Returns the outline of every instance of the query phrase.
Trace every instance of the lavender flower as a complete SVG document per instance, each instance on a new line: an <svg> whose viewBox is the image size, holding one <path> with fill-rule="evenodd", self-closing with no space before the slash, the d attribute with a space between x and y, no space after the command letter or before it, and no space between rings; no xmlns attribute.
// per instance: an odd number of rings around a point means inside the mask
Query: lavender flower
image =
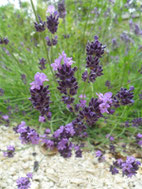
<svg viewBox="0 0 142 189"><path fill-rule="evenodd" d="M133 127L137 127L142 126L142 118L136 118L132 120L132 125Z"/></svg>
<svg viewBox="0 0 142 189"><path fill-rule="evenodd" d="M98 37L96 35L94 38L94 42L88 43L90 42L87 43L86 50L87 55L94 55L98 57L99 58L101 58L104 53L104 50L105 46L104 46L98 41Z"/></svg>
<svg viewBox="0 0 142 189"><path fill-rule="evenodd" d="M119 170L115 167L111 165L110 167L110 171L112 174L113 175L120 173L119 172Z"/></svg>
<svg viewBox="0 0 142 189"><path fill-rule="evenodd" d="M30 90L31 96L29 99L32 103L35 109L37 109L39 112L40 110L41 116L46 116L49 120L51 119L51 115L50 108L49 106L51 102L50 100L50 96L49 85L48 85L44 87L42 86L41 85L40 89L32 89Z"/></svg>
<svg viewBox="0 0 142 189"><path fill-rule="evenodd" d="M67 57L67 56L63 50L62 55L61 53L57 59L56 59L54 63L51 64L51 66L52 66L54 71L56 71L61 68L61 62L64 62L62 63L69 67L70 66L75 62L72 60L72 57Z"/></svg>
<svg viewBox="0 0 142 189"><path fill-rule="evenodd" d="M102 113L100 111L100 106L99 108L100 103L96 97L96 99L92 98L89 103L89 106L87 106L83 107L81 111L79 113L79 118L83 120L90 126L94 125L99 118L102 117Z"/></svg>
<svg viewBox="0 0 142 189"><path fill-rule="evenodd" d="M55 13L55 7L53 5L49 5L47 10L47 14L48 13L52 14Z"/></svg>
<svg viewBox="0 0 142 189"><path fill-rule="evenodd" d="M40 64L39 69L42 70L46 69L45 65L46 63L46 59L42 58L39 60L39 66Z"/></svg>
<svg viewBox="0 0 142 189"><path fill-rule="evenodd" d="M82 151L80 147L82 147L82 145L78 146L80 145L76 145L74 146L76 157L80 157L78 158L82 157Z"/></svg>
<svg viewBox="0 0 142 189"><path fill-rule="evenodd" d="M80 98L79 102L80 102L79 106L82 107L84 107L85 106L87 101L85 100L86 96L87 95L80 95L79 98Z"/></svg>
<svg viewBox="0 0 142 189"><path fill-rule="evenodd" d="M112 93L110 92L105 93L104 96L101 92L100 94L96 93L97 94L99 98L98 97L98 102L100 102L99 109L100 107L100 112L102 113L106 113L104 112L109 113L111 113L107 110L111 107L112 102L112 98L110 97L112 97Z"/></svg>
<svg viewBox="0 0 142 189"><path fill-rule="evenodd" d="M20 125L17 126L14 130L18 133L20 134L20 139L23 144L31 143L34 144L38 144L39 142L39 136L35 129L31 129L30 127L26 126L26 123L22 121Z"/></svg>
<svg viewBox="0 0 142 189"><path fill-rule="evenodd" d="M107 88L109 89L113 87L111 87L111 83L108 79L105 83L105 86L109 87Z"/></svg>
<svg viewBox="0 0 142 189"><path fill-rule="evenodd" d="M88 72L86 70L82 75L82 79L83 81L87 81L88 77Z"/></svg>
<svg viewBox="0 0 142 189"><path fill-rule="evenodd" d="M9 116L8 115L4 115L2 116L3 120L8 121L9 120Z"/></svg>
<svg viewBox="0 0 142 189"><path fill-rule="evenodd" d="M58 7L59 17L61 18L65 18L66 14L65 4L64 0L60 0L59 4L58 2Z"/></svg>
<svg viewBox="0 0 142 189"><path fill-rule="evenodd" d="M115 140L114 139L114 137L109 134L107 134L106 137L107 138L111 141Z"/></svg>
<svg viewBox="0 0 142 189"><path fill-rule="evenodd" d="M104 74L101 72L103 71L102 67L99 63L99 59L101 58L104 53L104 50L105 46L101 46L103 45L98 41L98 37L96 35L94 38L94 42L89 43L89 42L87 43L86 50L87 55L86 62L86 68L89 68L90 70L90 72L86 71L82 74L82 77L83 81L93 82L97 79L96 78Z"/></svg>
<svg viewBox="0 0 142 189"><path fill-rule="evenodd" d="M46 121L44 116L39 116L39 122L45 122Z"/></svg>
<svg viewBox="0 0 142 189"><path fill-rule="evenodd" d="M57 43L57 38L59 37L56 36L50 40L50 38L48 36L45 38L47 42L47 44L50 48L50 46L55 46Z"/></svg>
<svg viewBox="0 0 142 189"><path fill-rule="evenodd" d="M43 86L43 82L48 81L50 81L46 78L48 77L43 73L41 73L37 72L34 77L35 81L34 80L31 84L30 82L31 88L31 90L36 89L40 90L40 87Z"/></svg>
<svg viewBox="0 0 142 189"><path fill-rule="evenodd" d="M135 24L134 28L135 26L134 31L134 33L137 35L142 35L142 31L140 29L138 24Z"/></svg>
<svg viewBox="0 0 142 189"><path fill-rule="evenodd" d="M8 38L4 37L6 38L1 39L3 38L0 38L0 44L5 44L6 46L9 42Z"/></svg>
<svg viewBox="0 0 142 189"><path fill-rule="evenodd" d="M129 155L126 160L126 161L121 163L121 168L123 173L123 177L125 174L127 177L131 177L136 174L136 173L138 169L141 164L139 161L135 161L137 160L133 157L129 157Z"/></svg>
<svg viewBox="0 0 142 189"><path fill-rule="evenodd" d="M42 21L40 16L38 16L39 22L40 23L35 22L34 25L35 23L35 28L37 32L43 32L45 29L45 22Z"/></svg>
<svg viewBox="0 0 142 189"><path fill-rule="evenodd" d="M30 180L32 178L32 174L30 172L29 174L28 172L27 177L22 177L18 178L16 182L17 182L17 185L18 189L29 189L31 185Z"/></svg>
<svg viewBox="0 0 142 189"><path fill-rule="evenodd" d="M14 156L15 148L14 146L10 145L11 146L7 146L7 151L3 152L3 153L5 157L9 157L10 158Z"/></svg>
<svg viewBox="0 0 142 189"><path fill-rule="evenodd" d="M117 174L119 172L117 168L121 169L122 171L123 176L126 175L127 177L131 177L136 174L139 167L141 163L139 161L135 161L137 160L133 157L127 156L127 157L126 161L121 160L123 159L119 159L116 161L112 163L114 164L110 166L110 170L112 173L113 174Z"/></svg>
<svg viewBox="0 0 142 189"><path fill-rule="evenodd" d="M101 162L105 160L105 157L104 157L102 152L99 150L97 151L96 152L96 157L98 157L99 162Z"/></svg>
<svg viewBox="0 0 142 189"><path fill-rule="evenodd" d="M134 98L133 93L134 92L130 92L134 90L134 88L132 85L128 91L126 88L121 88L119 92L113 97L113 104L116 108L117 107L121 104L122 105L126 105L134 103L133 96Z"/></svg>
<svg viewBox="0 0 142 189"><path fill-rule="evenodd" d="M140 146L142 146L142 134L140 133L139 132L136 136L136 143Z"/></svg>
<svg viewBox="0 0 142 189"><path fill-rule="evenodd" d="M51 15L47 16L47 27L49 31L53 34L57 32L57 30L59 22L58 21L59 17L56 11L53 13L52 14L53 10L51 11L52 10L48 11L50 14Z"/></svg>

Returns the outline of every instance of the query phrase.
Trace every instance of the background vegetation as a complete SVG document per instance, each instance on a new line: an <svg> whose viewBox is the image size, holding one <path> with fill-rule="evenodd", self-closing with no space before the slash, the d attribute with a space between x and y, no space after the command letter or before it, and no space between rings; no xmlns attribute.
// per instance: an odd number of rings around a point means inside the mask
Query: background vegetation
<svg viewBox="0 0 142 189"><path fill-rule="evenodd" d="M130 30L129 21L132 19L134 23L139 25L142 30L141 21L142 5L138 2L134 1L116 0L114 4L112 0L66 0L66 6L67 14L65 20L61 19L58 21L60 22L57 33L58 38L58 42L57 46L53 47L50 53L50 60L52 64L60 53L64 50L68 57L72 57L78 69L76 76L79 83L78 97L83 91L84 83L81 79L81 76L84 71L86 61L85 48L88 41L92 41L95 35L97 35L102 44L106 45L105 54L101 60L104 75L99 78L92 84L86 86L86 94L88 103L91 97L95 97L97 92L105 93L110 90L114 95L122 87L129 88L131 85L135 87L134 96L135 104L125 107L121 107L117 109L114 115L102 119L92 128L88 130L90 134L89 140L103 141L106 134L111 133L117 139L123 138L125 141L129 140L129 136L141 130L141 127L137 128L128 128L124 127L126 121L130 121L135 118L142 117L142 101L139 96L142 92L142 76L140 72L142 61L142 48L139 47L142 45L142 35L136 35L135 30ZM43 57L47 60L45 48L42 38L50 35L47 30L43 32L43 36L36 32L34 26L35 18L31 9L31 5L27 3L21 3L21 7L17 10L11 5L0 7L0 37L8 37L9 41L9 45L0 45L0 86L4 91L4 95L0 97L0 108L1 114L9 114L11 122L19 123L23 120L27 122L27 125L33 125L38 128L40 124L38 121L39 113L33 109L31 102L28 99L30 96L29 88L36 72L40 72L38 61ZM65 105L60 101L61 97L52 78L48 65L44 72L50 80L49 82L52 102L51 106L52 118L51 123L54 129L58 128L61 125L68 123L74 119L74 115L67 110ZM51 2L47 1L37 0L37 14L41 16L42 20L46 20L46 11ZM21 79L22 73L26 75L26 82ZM122 39L122 33L126 34L128 40ZM105 85L106 81L110 81L110 88ZM48 127L49 123L45 123L41 127ZM69 35L69 38L64 38L64 35ZM57 1L53 3L57 8Z"/></svg>

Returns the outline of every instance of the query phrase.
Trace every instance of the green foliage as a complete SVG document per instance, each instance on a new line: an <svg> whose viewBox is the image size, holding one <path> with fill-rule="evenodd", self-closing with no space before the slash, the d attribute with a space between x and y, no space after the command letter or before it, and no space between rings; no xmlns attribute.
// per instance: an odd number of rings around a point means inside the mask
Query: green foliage
<svg viewBox="0 0 142 189"><path fill-rule="evenodd" d="M109 117L106 124L104 124L104 119L100 120L96 126L88 131L90 134L90 141L97 137L98 141L101 141L105 134L111 132L117 136L121 136L125 131L135 132L135 130L128 128L124 130L124 122L133 118L142 116L142 102L139 98L142 82L142 76L138 71L142 64L142 50L138 48L142 41L141 36L137 36L130 30L128 21L134 14L138 14L138 18L134 19L136 23L141 20L140 5L135 3L135 11L133 15L125 5L126 1L122 0L117 0L113 6L109 1L87 0L66 0L66 5L67 11L66 20L59 19L60 24L57 32L58 38L58 42L57 46L52 48L48 55L50 63L52 63L64 49L68 57L73 57L75 64L78 68L77 76L79 84L79 88L77 96L83 92L84 84L81 79L81 76L85 68L86 59L85 48L87 41L93 40L94 35L98 35L101 42L107 45L105 55L101 61L104 71L104 75L96 80L94 84L87 85L86 88L87 102L91 97L95 97L96 92L106 93L109 90L115 94L122 87L129 88L132 84L135 88L135 102L133 106L129 106L126 108L122 107L116 110L116 114ZM38 119L39 113L32 108L31 102L27 99L30 97L29 85L33 80L35 73L40 71L38 67L39 59L43 57L47 59L47 53L42 38L50 35L47 30L41 35L35 31L34 25L35 19L33 13L30 11L31 5L27 4L22 4L21 9L16 11L12 5L0 7L0 36L7 37L10 42L7 46L1 45L0 48L0 88L4 89L4 96L0 96L0 111L6 113L8 105L12 107L11 119L19 123L22 120L27 121L27 124L38 126L39 124ZM49 65L44 73L48 76L51 94L51 109L53 117L51 123L54 129L69 122L74 119L74 115L67 110L65 106L61 101L61 96L56 88L57 84L53 80ZM47 4L43 1L38 1L37 10L37 15L40 15L44 21L46 18L46 14ZM129 43L129 50L126 54L127 48L123 40L120 39L120 35L124 30L133 39L134 43ZM116 38L118 45L117 49L112 47L112 38ZM25 85L21 79L21 74L25 74L27 78L27 82ZM108 89L104 84L108 79L111 83L112 88ZM99 12L98 16L95 15L94 10L95 6ZM64 39L63 35L66 35L69 34L70 38ZM42 126L47 128L49 123L48 122ZM125 15L127 15L128 19L124 19ZM17 106L19 111L14 110ZM9 99L8 103L4 102ZM109 13L106 15L106 10Z"/></svg>

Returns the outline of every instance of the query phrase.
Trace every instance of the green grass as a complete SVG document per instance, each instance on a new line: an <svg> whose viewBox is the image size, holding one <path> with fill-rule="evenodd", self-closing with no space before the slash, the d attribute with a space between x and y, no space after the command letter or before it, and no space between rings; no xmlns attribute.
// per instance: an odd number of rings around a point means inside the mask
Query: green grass
<svg viewBox="0 0 142 189"><path fill-rule="evenodd" d="M139 98L139 94L141 90L142 82L142 75L137 71L140 69L142 62L142 50L137 50L142 41L141 36L136 36L129 28L129 20L123 20L122 16L127 13L131 17L128 10L124 5L126 1L117 0L114 6L104 1L91 0L89 1L76 1L66 0L67 14L65 24L62 19L59 20L60 24L57 32L58 38L58 45L50 50L48 55L44 45L43 40L45 36L50 35L47 30L41 35L35 31L34 24L35 19L32 13L27 12L27 11L31 5L27 5L19 10L15 10L11 5L3 7L0 7L0 36L7 36L10 42L7 46L0 45L0 88L4 89L5 95L0 97L0 111L6 114L8 105L12 107L11 121L18 123L23 120L27 122L27 124L39 128L39 124L38 119L39 113L33 109L31 103L28 99L30 96L29 88L36 72L40 72L38 65L39 59L43 57L47 59L47 54L49 58L48 62L50 65L64 49L68 57L73 57L75 64L78 68L76 75L79 85L77 97L84 92L84 84L81 79L81 76L85 68L86 55L85 54L85 48L87 41L93 40L94 35L98 35L101 42L107 45L105 54L101 60L101 64L103 65L104 75L99 78L92 84L85 86L85 92L87 96L87 100L89 103L90 98L96 96L96 92L100 92L104 93L110 91L114 94L122 87L129 88L132 84L135 88L135 104L127 107L121 107L116 110L115 115L109 116L106 124L102 118L93 128L89 129L88 130L90 141L95 140L102 142L102 141L107 133L111 133L119 139L121 137L126 141L125 133L129 132L131 136L136 130L132 128L125 129L123 125L125 121L134 119L134 118L142 116L142 102ZM49 82L51 94L51 104L52 120L42 125L42 127L47 127L51 126L55 129L72 121L75 117L75 115L69 112L61 100L61 96L56 88L58 84L53 81L53 79L49 64L44 72L50 80ZM128 54L125 53L126 49L126 44L120 39L120 35L123 31L127 31L130 36L134 40L134 44L130 43ZM37 13L45 20L46 6L39 1L37 9ZM95 14L91 13L95 7L98 7L101 12L99 16L96 19ZM118 48L114 49L112 47L112 38L116 37L118 44ZM27 84L25 85L21 79L21 74L25 74L27 78ZM113 87L109 90L104 84L108 79ZM109 7L111 10L108 17L104 18L104 13ZM63 34L69 34L70 38L64 40ZM2 49L5 47L9 52L10 56ZM141 18L141 14L140 17L133 21L137 23ZM4 101L10 99L9 103L5 103ZM118 61L114 60L117 55L118 57ZM18 107L19 111L15 111L16 106ZM114 20L117 14L117 22ZM35 46L35 41L39 45ZM137 131L141 132L141 127ZM139 6L138 4L137 13L139 13L138 10ZM23 110L25 113L23 116Z"/></svg>

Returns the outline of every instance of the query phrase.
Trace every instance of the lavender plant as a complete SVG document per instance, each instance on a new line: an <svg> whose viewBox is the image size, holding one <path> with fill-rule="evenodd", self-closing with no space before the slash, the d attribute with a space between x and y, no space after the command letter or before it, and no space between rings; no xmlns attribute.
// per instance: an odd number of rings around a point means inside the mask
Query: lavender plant
<svg viewBox="0 0 142 189"><path fill-rule="evenodd" d="M26 64L32 72L24 73L22 69L27 60L19 53L20 57L16 56L13 49L9 44L8 38L0 38L0 44L9 50L7 55L13 58L22 72L19 70L19 77L23 83L22 87L27 90L29 87L28 79L33 80L33 74L34 72L34 81L30 83L30 103L25 107L32 105L39 113L35 114L39 121L42 129L42 134L37 130L30 127L23 121L14 129L23 144L41 144L47 150L51 150L56 149L64 158L68 158L72 156L72 151L75 152L76 157L82 157L82 150L85 145L86 148L86 138L91 141L91 134L96 132L96 136L103 131L103 126L99 123L105 120L106 123L111 123L109 128L104 128L109 134L105 137L101 137L101 142L100 146L104 144L106 140L110 142L110 151L114 154L117 152L114 145L115 139L124 134L128 127L141 128L141 118L136 118L126 124L122 130L113 123L109 122L109 117L116 120L119 119L115 112L122 112L122 118L126 110L134 104L134 88L127 83L123 82L124 77L128 71L127 64L124 64L123 74L121 80L114 77L117 84L114 90L114 84L111 79L107 80L104 86L101 79L107 75L107 67L105 64L109 59L109 47L100 42L103 36L105 38L107 26L103 31L100 27L97 31L98 36L90 36L95 39L90 42L88 37L85 33L86 27L90 25L85 26L82 42L74 44L84 47L79 56L74 55L77 48L73 51L75 45L72 45L72 49L69 50L67 39L70 42L64 27L64 31L60 30L61 19L65 25L65 18L67 14L65 2L61 0L58 5L58 12L53 5L48 6L47 13L47 20L43 22L42 15L38 15L31 0L32 5L36 20L33 24L35 31L35 41L39 38L39 44L35 45L35 52L28 46L25 51L29 53L29 63L32 57L36 57L34 63L36 66L32 68L31 64ZM110 167L110 171L115 174L122 170L122 174L128 177L135 175L141 163L137 161L132 157L127 157L126 161L118 160ZM119 39L124 41L127 50L126 57L129 52L134 41L129 34L123 32ZM98 22L100 15L105 14L106 20L106 24L108 18L111 13L111 9L106 5L105 10L101 11L99 7L94 10L97 17L96 22ZM18 188L24 187L29 189L31 177L27 176L18 179L17 184ZM121 60L119 41L116 37L111 42L115 56L119 54L119 59ZM141 146L141 133L138 129L135 134L135 143ZM14 147L9 147L5 153L5 157L12 157L15 151ZM141 36L141 31L139 27L130 23L135 35ZM96 156L100 162L105 160L104 152L97 150ZM60 126L56 120L56 108L60 115L64 116L65 120L61 117ZM0 117L0 121L9 123L9 119L8 115L4 114ZM123 66L117 62L112 71L114 75L118 72L117 67ZM65 37L66 43L61 48L61 38L59 33ZM98 85L107 87L107 91L100 93L100 88L98 89ZM5 96L5 89L0 88L0 96ZM115 6L114 0L110 2L109 6ZM114 130L119 131L120 134L114 135ZM4 65L3 67L7 72L9 68ZM40 57L37 56L40 48L41 52ZM3 49L2 53L6 53L7 49ZM33 115L33 111L26 116ZM92 141L96 140L93 134ZM86 50L85 57L83 55L84 50ZM25 100L24 96L21 95L22 100ZM72 39L72 33L70 32L70 36ZM85 61L85 69L83 66ZM54 122L55 127L52 126ZM25 44L20 45L24 46Z"/></svg>

